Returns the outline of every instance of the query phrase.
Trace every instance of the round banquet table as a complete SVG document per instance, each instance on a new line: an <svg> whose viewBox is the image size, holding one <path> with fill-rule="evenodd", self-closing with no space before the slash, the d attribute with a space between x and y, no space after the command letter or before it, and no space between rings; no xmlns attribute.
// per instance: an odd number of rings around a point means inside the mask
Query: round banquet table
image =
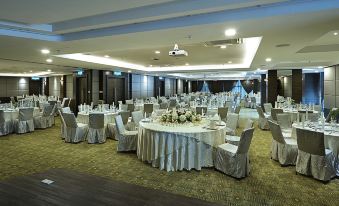
<svg viewBox="0 0 339 206"><path fill-rule="evenodd" d="M115 120L114 119L117 114L118 113L106 112L94 112L97 113L103 113L104 115L104 123L105 125L109 123L115 123ZM77 121L80 123L84 124L88 124L89 122L89 113L83 112L79 112L77 117Z"/></svg>
<svg viewBox="0 0 339 206"><path fill-rule="evenodd" d="M175 126L170 126L164 125L158 122L140 122L138 136L137 155L140 160L145 161L152 164L153 167L157 167L161 170L172 171L182 170L184 169L189 170L194 169L199 170L203 167L214 167L213 160L217 146L225 143L226 126L224 124L212 130L205 127L207 121L204 120L200 123L195 125L191 123L182 124L178 124Z"/></svg>
<svg viewBox="0 0 339 206"><path fill-rule="evenodd" d="M9 110L5 110L4 113L4 117L6 121L10 121L9 120L13 121L17 119L18 119L19 115L19 109L13 109ZM39 115L40 113L40 109L37 107L35 107L33 113L33 117L35 117Z"/></svg>
<svg viewBox="0 0 339 206"><path fill-rule="evenodd" d="M324 141L325 147L326 148L331 150L334 154L336 158L335 157L335 161L336 173L338 177L339 175L339 132L338 128L336 131L331 131L331 127L329 123L325 123ZM296 135L296 128L302 128L302 124L300 123L301 124L294 123L292 126L292 138L297 138ZM308 126L306 122L304 128L305 129L315 131L315 129ZM318 129L316 130L321 131L322 131L322 128L319 123ZM339 127L338 123L336 127L339 128Z"/></svg>

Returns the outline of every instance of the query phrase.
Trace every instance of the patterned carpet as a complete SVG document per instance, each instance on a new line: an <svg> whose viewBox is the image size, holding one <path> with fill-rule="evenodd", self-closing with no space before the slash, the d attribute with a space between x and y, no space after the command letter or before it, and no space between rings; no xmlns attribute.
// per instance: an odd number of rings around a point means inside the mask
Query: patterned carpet
<svg viewBox="0 0 339 206"><path fill-rule="evenodd" d="M250 150L251 166L251 176L241 180L229 177L213 169L205 169L201 171L165 172L139 161L134 153L116 153L116 141L108 140L105 144L97 145L90 145L86 143L74 144L64 143L60 138L60 124L57 118L57 126L46 130L39 130L29 134L0 137L0 181L8 178L45 171L51 168L64 168L109 178L143 186L197 198L226 205L339 205L339 179L334 179L329 184L324 184L311 178L295 174L295 167L283 167L270 159L271 132L256 129Z"/></svg>

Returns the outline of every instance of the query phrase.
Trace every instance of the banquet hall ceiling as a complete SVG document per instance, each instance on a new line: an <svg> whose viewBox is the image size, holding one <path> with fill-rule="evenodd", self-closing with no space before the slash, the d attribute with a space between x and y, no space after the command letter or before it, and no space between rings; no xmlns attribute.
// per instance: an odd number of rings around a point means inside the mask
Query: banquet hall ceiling
<svg viewBox="0 0 339 206"><path fill-rule="evenodd" d="M292 69L308 67L328 66L339 63L339 35L334 35L339 29L339 0L298 0L294 1L272 0L265 1L261 0L218 0L214 1L190 0L173 1L167 0L121 0L107 1L103 0L93 1L57 1L33 0L26 4L19 1L13 0L2 4L0 11L0 73L23 73L31 70L42 71L51 69L55 75L63 73L70 73L78 68L121 70L125 71L130 70L143 73L160 73L162 72L138 71L132 68L119 68L113 65L93 63L57 57L58 55L79 53L102 57L108 55L113 59L149 67L173 67L173 71L168 71L164 73L175 72L177 66L186 66L219 64L234 65L226 70L220 68L217 72L244 71L256 71L258 67L263 70L272 69ZM261 37L260 45L248 67L236 67L235 65L242 62L247 50L241 45L233 45L223 49L216 47L206 47L204 43L210 41L240 38L252 38ZM175 43L190 53L187 57L168 57L168 51L173 49ZM229 28L237 29L237 34L233 37L226 37L223 32ZM50 55L41 55L40 50L46 48L52 51ZM47 58L53 59L53 63L46 63ZM271 58L272 62L266 62L265 58ZM199 70L200 74L211 71ZM155 55L154 51L161 51Z"/></svg>

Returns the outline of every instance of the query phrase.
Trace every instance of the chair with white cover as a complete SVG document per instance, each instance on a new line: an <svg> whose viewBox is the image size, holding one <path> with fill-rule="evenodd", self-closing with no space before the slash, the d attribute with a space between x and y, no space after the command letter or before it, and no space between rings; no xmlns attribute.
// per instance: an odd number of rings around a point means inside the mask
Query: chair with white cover
<svg viewBox="0 0 339 206"><path fill-rule="evenodd" d="M309 113L308 116L308 120L311 122L318 122L320 115L319 114L321 113Z"/></svg>
<svg viewBox="0 0 339 206"><path fill-rule="evenodd" d="M261 107L257 106L257 108L256 108L259 115L258 123L258 127L263 130L269 130L268 119L269 117L265 115Z"/></svg>
<svg viewBox="0 0 339 206"><path fill-rule="evenodd" d="M64 139L65 139L66 135L66 125L63 115L62 108L57 109L59 110L61 125L60 127L61 131L61 138Z"/></svg>
<svg viewBox="0 0 339 206"><path fill-rule="evenodd" d="M290 138L292 133L292 127L291 114L285 113L281 113L277 114L277 123L279 124L282 131L284 137L286 138Z"/></svg>
<svg viewBox="0 0 339 206"><path fill-rule="evenodd" d="M117 132L116 131L115 116L118 114L114 113L112 117L113 118L111 122L107 123L106 128L107 128L106 132L107 136L106 134L107 137L112 139L117 140L116 135Z"/></svg>
<svg viewBox="0 0 339 206"><path fill-rule="evenodd" d="M128 111L128 105L124 104L120 104L122 105L120 106L122 111Z"/></svg>
<svg viewBox="0 0 339 206"><path fill-rule="evenodd" d="M235 135L235 132L238 124L239 114L231 113L229 113L227 118L226 125L226 135Z"/></svg>
<svg viewBox="0 0 339 206"><path fill-rule="evenodd" d="M225 138L226 143L229 143L235 145L239 145L240 139L240 137L239 136L231 135L226 135ZM245 124L244 129L245 130L253 127L254 122L252 120L248 119L247 120Z"/></svg>
<svg viewBox="0 0 339 206"><path fill-rule="evenodd" d="M226 143L218 146L216 155L215 166L216 169L226 174L236 178L242 178L248 176L250 172L250 168L249 153L248 153L251 142L253 136L254 128L250 128L243 131L240 139L239 146L234 145Z"/></svg>
<svg viewBox="0 0 339 206"><path fill-rule="evenodd" d="M131 113L128 111L123 111L118 113L120 114L118 115L121 115L122 120L124 125L127 125L129 118Z"/></svg>
<svg viewBox="0 0 339 206"><path fill-rule="evenodd" d="M0 110L0 136L1 136L7 135L13 132L13 121L11 120L7 120L5 119L5 115L4 110Z"/></svg>
<svg viewBox="0 0 339 206"><path fill-rule="evenodd" d="M241 106L236 106L235 111L234 109L234 113L239 114L240 114Z"/></svg>
<svg viewBox="0 0 339 206"><path fill-rule="evenodd" d="M34 131L34 125L33 114L34 108L19 108L19 117L14 122L14 128L16 133L21 134Z"/></svg>
<svg viewBox="0 0 339 206"><path fill-rule="evenodd" d="M124 101L127 103L125 104L133 104L133 99L129 100Z"/></svg>
<svg viewBox="0 0 339 206"><path fill-rule="evenodd" d="M71 113L72 112L70 108L71 107L64 107L62 108L61 109L61 113Z"/></svg>
<svg viewBox="0 0 339 206"><path fill-rule="evenodd" d="M145 103L144 106L144 113L146 113L147 117L151 115L153 111L153 104L149 104Z"/></svg>
<svg viewBox="0 0 339 206"><path fill-rule="evenodd" d="M37 129L44 129L48 128L52 126L52 123L50 119L52 114L52 111L54 107L54 105L45 104L43 107L43 109L42 114L33 118L34 120L34 127Z"/></svg>
<svg viewBox="0 0 339 206"><path fill-rule="evenodd" d="M177 105L177 100L175 99L170 99L169 106L168 105L169 109L172 109L176 107Z"/></svg>
<svg viewBox="0 0 339 206"><path fill-rule="evenodd" d="M143 119L143 115L141 111L135 111L131 113L132 117L132 119L136 127L140 126L139 125L139 122Z"/></svg>
<svg viewBox="0 0 339 206"><path fill-rule="evenodd" d="M160 105L160 109L167 109L168 107L168 103L166 102L161 102Z"/></svg>
<svg viewBox="0 0 339 206"><path fill-rule="evenodd" d="M335 157L331 150L325 149L324 140L324 132L317 132L309 130L297 128L296 132L297 136L298 154L296 164L296 172L304 175L311 176L314 178L325 182L336 176L335 167L334 168Z"/></svg>
<svg viewBox="0 0 339 206"><path fill-rule="evenodd" d="M131 104L127 104L127 111L133 112L135 109L135 107L133 103ZM127 100L126 99L126 101L127 101Z"/></svg>
<svg viewBox="0 0 339 206"><path fill-rule="evenodd" d="M196 109L196 113L202 115L202 114L206 114L207 112L207 107L201 107L197 106Z"/></svg>
<svg viewBox="0 0 339 206"><path fill-rule="evenodd" d="M294 139L285 139L282 133L280 126L276 123L270 120L268 120L273 139L272 140L271 153L271 157L272 159L277 161L283 166L291 165L295 165L296 164L297 154L298 154L297 141Z"/></svg>
<svg viewBox="0 0 339 206"><path fill-rule="evenodd" d="M105 126L104 122L104 118L105 118L103 113L90 113L89 116L89 126L88 124L89 130L87 136L87 141L92 144L95 143L102 143L106 142Z"/></svg>
<svg viewBox="0 0 339 206"><path fill-rule="evenodd" d="M264 109L266 114L270 115L271 113L271 111L273 107L271 103L264 103Z"/></svg>
<svg viewBox="0 0 339 206"><path fill-rule="evenodd" d="M226 122L227 118L228 108L226 107L219 107L218 110L218 115L220 116L221 120Z"/></svg>
<svg viewBox="0 0 339 206"><path fill-rule="evenodd" d="M118 152L123 151L136 151L137 147L138 131L128 131L126 130L121 117L120 115L119 115L115 117L116 126L117 128L117 132L116 136L118 140L118 144L117 149Z"/></svg>
<svg viewBox="0 0 339 206"><path fill-rule="evenodd" d="M76 120L75 115L72 113L63 113L63 117L65 121L66 128L65 137L65 142L72 143L77 143L83 141L84 141L85 138L88 132L88 126L87 124L77 123Z"/></svg>
<svg viewBox="0 0 339 206"><path fill-rule="evenodd" d="M283 109L279 109L273 108L271 110L271 116L274 121L277 121L277 114L283 113Z"/></svg>

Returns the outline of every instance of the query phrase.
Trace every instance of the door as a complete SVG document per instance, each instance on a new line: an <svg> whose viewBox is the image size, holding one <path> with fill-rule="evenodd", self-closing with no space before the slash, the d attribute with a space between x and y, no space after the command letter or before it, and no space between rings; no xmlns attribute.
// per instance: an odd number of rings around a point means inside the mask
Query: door
<svg viewBox="0 0 339 206"><path fill-rule="evenodd" d="M106 103L111 104L114 102L116 106L118 103L118 101L124 101L125 99L125 79L123 78L118 78L110 77L108 78L107 79L107 90Z"/></svg>

